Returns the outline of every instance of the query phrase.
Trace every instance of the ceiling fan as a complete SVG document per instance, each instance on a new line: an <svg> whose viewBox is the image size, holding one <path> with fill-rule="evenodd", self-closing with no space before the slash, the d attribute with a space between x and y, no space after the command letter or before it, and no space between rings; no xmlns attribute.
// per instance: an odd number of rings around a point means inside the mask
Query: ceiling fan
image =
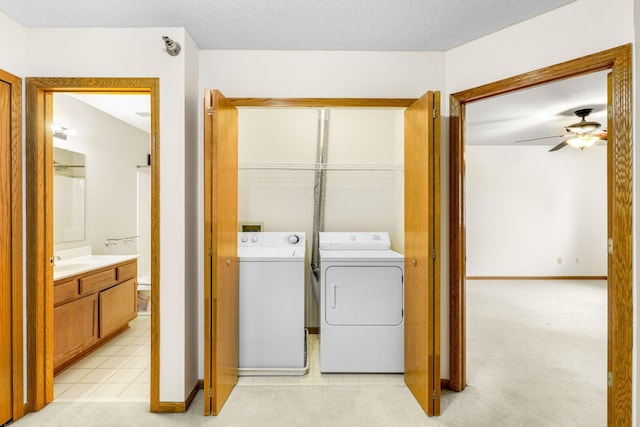
<svg viewBox="0 0 640 427"><path fill-rule="evenodd" d="M545 139L564 137L567 139L550 149L549 152L557 151L569 145L582 150L594 144L600 140L606 141L607 137L607 130L598 130L601 126L599 122L587 121L587 117L594 110L591 108L578 109L574 112L577 117L582 119L578 122L570 125L565 128L568 134L514 141L517 143Z"/></svg>

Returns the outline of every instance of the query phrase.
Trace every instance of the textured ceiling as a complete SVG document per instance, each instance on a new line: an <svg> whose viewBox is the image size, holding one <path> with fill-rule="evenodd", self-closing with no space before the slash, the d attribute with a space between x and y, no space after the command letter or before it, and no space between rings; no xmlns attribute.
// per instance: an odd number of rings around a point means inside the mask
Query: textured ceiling
<svg viewBox="0 0 640 427"><path fill-rule="evenodd" d="M200 49L279 50L355 50L378 51L444 51L575 1L571 0L334 0L315 1L293 0L67 0L0 0L0 11L27 27L185 27Z"/></svg>
<svg viewBox="0 0 640 427"><path fill-rule="evenodd" d="M559 137L541 140L521 142L520 145L556 145L566 139L561 137L565 133L565 127L581 120L573 113L579 109L593 107L593 111L587 120L599 122L605 130L606 128L607 76L608 71L602 71L533 87L471 103L466 106L466 143L470 145L510 145L519 140L555 136Z"/></svg>

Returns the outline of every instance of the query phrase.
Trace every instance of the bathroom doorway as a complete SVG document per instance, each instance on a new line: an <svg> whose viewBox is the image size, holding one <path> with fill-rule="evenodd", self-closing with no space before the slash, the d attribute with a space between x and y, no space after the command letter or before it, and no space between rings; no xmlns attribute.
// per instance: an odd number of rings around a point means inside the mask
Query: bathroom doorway
<svg viewBox="0 0 640 427"><path fill-rule="evenodd" d="M53 130L54 317L53 325L54 365L54 401L59 402L76 402L90 400L117 402L149 401L149 326L151 197L150 188L150 98L148 94L90 94L58 92L53 94ZM114 269L117 277L103 286L93 285L91 290L85 289L85 283ZM80 295L61 296L63 292L77 290L76 280L80 285ZM118 297L117 305L130 308L120 313L118 308L108 303ZM82 330L76 324L94 325L98 328ZM79 265L83 271L74 270L74 265ZM91 305L92 295L98 296ZM104 286L111 290L103 293Z"/></svg>
<svg viewBox="0 0 640 427"><path fill-rule="evenodd" d="M53 294L54 271L54 248L59 249L75 245L71 243L54 243L53 196L54 142L56 129L68 130L72 127L58 122L55 130L51 128L55 118L54 97L61 93L80 97L93 94L129 95L148 98L150 108L147 112L150 125L147 139L150 143L144 155L138 155L134 162L143 169L148 169L149 195L148 245L149 251L146 262L153 287L150 292L151 316L137 316L146 317L150 347L146 356L148 362L150 356L149 380L142 386L148 389L151 410L159 403L159 347L156 339L159 321L157 290L159 285L158 262L158 251L151 250L159 245L158 216L159 199L158 136L158 79L39 78L28 78L27 83L27 110L33 114L27 114L27 195L27 285L29 318L28 329L30 335L28 368L29 376L28 391L32 410L39 410L54 399L53 363L54 351L53 325L54 299L58 296ZM138 246L138 220L134 211L132 221L135 232L124 235L102 236L88 232L86 237L99 243L92 243L90 247L102 246L101 253L112 254L131 252L127 245ZM124 264L116 269L116 276L127 276L128 289L133 289L137 280L135 270L129 266L136 264ZM138 175L135 165L130 173L132 177L131 191L136 212L138 195L137 187ZM103 167L120 171L122 166L117 153ZM138 326L132 323L132 327L121 334L141 333ZM110 221L114 223L118 205L107 208L112 209ZM76 238L80 227L65 227ZM128 291L126 299L135 305L135 297ZM131 351L122 341L121 355ZM108 328L101 319L101 330ZM69 135L65 141L69 142L73 140ZM111 341L122 340L121 335ZM140 337L129 337L131 342ZM114 337L106 335L107 339Z"/></svg>

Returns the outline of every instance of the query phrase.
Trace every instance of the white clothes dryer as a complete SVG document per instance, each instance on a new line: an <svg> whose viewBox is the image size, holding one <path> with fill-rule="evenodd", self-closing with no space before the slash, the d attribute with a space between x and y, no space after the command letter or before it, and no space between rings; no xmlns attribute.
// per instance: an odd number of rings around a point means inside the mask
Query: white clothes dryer
<svg viewBox="0 0 640 427"><path fill-rule="evenodd" d="M239 284L239 375L304 375L308 369L306 353L306 333L304 321L305 296L305 234L301 232L244 232L238 234Z"/></svg>
<svg viewBox="0 0 640 427"><path fill-rule="evenodd" d="M320 232L319 237L321 272L320 286L321 290L320 325L320 372L357 372L404 373L404 256L391 250L389 235L385 232L358 232L350 233Z"/></svg>

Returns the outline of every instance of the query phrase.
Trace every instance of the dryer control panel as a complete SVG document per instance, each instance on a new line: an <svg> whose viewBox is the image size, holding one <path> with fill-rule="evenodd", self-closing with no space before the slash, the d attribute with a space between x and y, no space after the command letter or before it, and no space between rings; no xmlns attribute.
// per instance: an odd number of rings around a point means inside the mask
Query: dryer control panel
<svg viewBox="0 0 640 427"><path fill-rule="evenodd" d="M389 250L391 245L388 232L319 232L319 245L320 249L335 250Z"/></svg>

